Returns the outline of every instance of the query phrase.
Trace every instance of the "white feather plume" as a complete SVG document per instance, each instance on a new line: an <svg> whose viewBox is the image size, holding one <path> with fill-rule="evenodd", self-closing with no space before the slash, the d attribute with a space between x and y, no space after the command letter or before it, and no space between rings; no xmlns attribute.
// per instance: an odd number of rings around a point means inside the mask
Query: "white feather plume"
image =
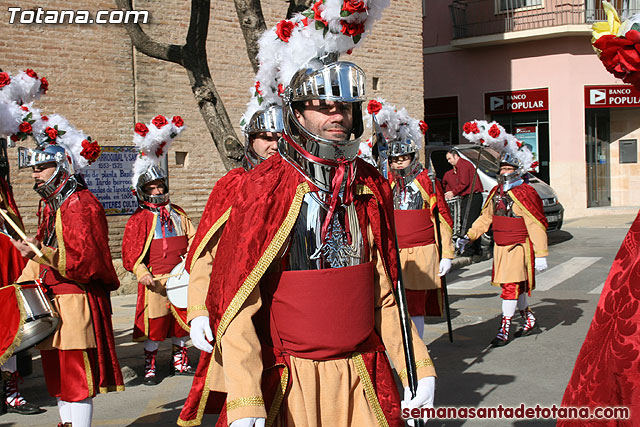
<svg viewBox="0 0 640 427"><path fill-rule="evenodd" d="M45 93L48 82L43 86L42 82L42 78L34 77L30 76L26 71L20 71L17 75L13 76L9 73L6 73L10 79L10 83L0 88L0 102L15 102L19 104L28 103L39 99L41 95ZM28 72L36 76L38 76L31 70Z"/></svg>
<svg viewBox="0 0 640 427"><path fill-rule="evenodd" d="M136 128L141 125L146 127L146 132L142 135L136 131L133 139L134 145L138 148L139 152L133 167L132 185L135 189L139 178L149 167L155 164L158 165L163 157L169 150L173 140L185 129L182 119L176 116L172 119L159 115L154 118L146 125L140 123L136 124ZM167 123L158 127L153 122L160 123L163 118ZM181 124L179 127L176 123Z"/></svg>
<svg viewBox="0 0 640 427"><path fill-rule="evenodd" d="M22 123L25 113L16 102L0 102L0 136L8 136L16 134L18 131L18 126Z"/></svg>

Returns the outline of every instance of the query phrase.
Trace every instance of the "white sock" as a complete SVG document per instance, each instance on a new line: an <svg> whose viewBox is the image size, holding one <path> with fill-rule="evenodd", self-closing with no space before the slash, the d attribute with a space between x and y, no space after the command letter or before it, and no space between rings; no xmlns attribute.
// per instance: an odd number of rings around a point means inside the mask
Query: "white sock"
<svg viewBox="0 0 640 427"><path fill-rule="evenodd" d="M176 337L172 337L172 344L181 347L185 347L186 343L186 339L183 337L180 338Z"/></svg>
<svg viewBox="0 0 640 427"><path fill-rule="evenodd" d="M502 304L502 309L503 315L510 318L514 315L518 301L514 299L515 300L507 300L503 299Z"/></svg>
<svg viewBox="0 0 640 427"><path fill-rule="evenodd" d="M158 349L159 345L160 344L156 341L154 341L147 339L144 343L144 349L147 351L152 352Z"/></svg>
<svg viewBox="0 0 640 427"><path fill-rule="evenodd" d="M71 408L71 422L73 427L89 427L91 426L93 407L93 398L88 398L78 402L70 402L69 405Z"/></svg>
<svg viewBox="0 0 640 427"><path fill-rule="evenodd" d="M5 372L9 372L12 373L17 371L17 360L15 355L11 357L1 366L1 370Z"/></svg>
<svg viewBox="0 0 640 427"><path fill-rule="evenodd" d="M71 402L67 402L62 400L58 397L57 398L57 403L59 411L60 418L62 423L71 423L72 421L71 406Z"/></svg>
<svg viewBox="0 0 640 427"><path fill-rule="evenodd" d="M424 330L424 316L411 316L411 318L417 329L419 337L422 339Z"/></svg>
<svg viewBox="0 0 640 427"><path fill-rule="evenodd" d="M528 294L524 293L518 296L517 306L519 310L525 310L528 306L528 302L527 295Z"/></svg>

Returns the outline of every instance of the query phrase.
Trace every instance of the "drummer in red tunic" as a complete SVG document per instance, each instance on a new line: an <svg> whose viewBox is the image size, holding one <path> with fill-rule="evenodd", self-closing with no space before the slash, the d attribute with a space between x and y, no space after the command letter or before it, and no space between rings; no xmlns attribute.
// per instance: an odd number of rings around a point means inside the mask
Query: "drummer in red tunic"
<svg viewBox="0 0 640 427"><path fill-rule="evenodd" d="M116 355L111 316L109 293L119 288L119 281L112 263L108 240L108 227L103 207L87 187L79 172L101 154L99 145L81 132L71 127L65 119L56 115L41 117L34 111L30 118L34 122L30 132L38 143L37 149L19 148L19 167L32 167L35 184L34 189L42 198L42 210L39 216L38 232L35 239L29 239L32 244L37 246L44 256L38 256L26 242L20 240L13 243L29 261L17 281L38 281L45 287L60 318L60 322L51 336L39 344L45 379L50 396L56 397L62 425L77 427L91 426L93 399L97 392L103 393L124 390L122 375Z"/></svg>
<svg viewBox="0 0 640 427"><path fill-rule="evenodd" d="M189 329L186 323L186 309L176 307L168 300L166 288L167 277L182 260L196 231L183 209L169 201L169 188L166 172L158 165L171 142L184 128L183 120L177 115L170 121L160 114L147 125L136 123L134 142L141 152L135 163L132 182L140 206L127 222L122 243L123 267L137 275L138 283L138 294L133 332L133 341L144 341L145 362L144 385L154 385L158 383L157 377L156 359L159 343L168 338L172 339L173 348L169 374L188 375L194 373L188 362L186 346Z"/></svg>

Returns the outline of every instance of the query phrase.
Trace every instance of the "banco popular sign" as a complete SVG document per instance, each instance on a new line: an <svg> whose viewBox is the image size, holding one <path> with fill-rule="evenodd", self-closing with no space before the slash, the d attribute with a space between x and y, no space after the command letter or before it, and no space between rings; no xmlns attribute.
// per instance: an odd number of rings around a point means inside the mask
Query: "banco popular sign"
<svg viewBox="0 0 640 427"><path fill-rule="evenodd" d="M585 86L585 108L636 107L640 106L640 91L634 89L632 85L612 85L608 86Z"/></svg>
<svg viewBox="0 0 640 427"><path fill-rule="evenodd" d="M487 114L502 113L515 113L520 112L543 111L548 110L548 89L537 89L514 91L497 92L485 93L485 111Z"/></svg>

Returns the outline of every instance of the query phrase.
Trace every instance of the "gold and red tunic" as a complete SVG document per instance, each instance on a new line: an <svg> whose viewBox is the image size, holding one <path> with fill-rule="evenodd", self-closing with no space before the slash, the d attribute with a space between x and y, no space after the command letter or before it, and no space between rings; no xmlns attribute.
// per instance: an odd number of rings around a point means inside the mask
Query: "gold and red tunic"
<svg viewBox="0 0 640 427"><path fill-rule="evenodd" d="M46 383L51 394L67 401L76 401L102 393L124 390L123 380L116 354L111 317L111 306L108 293L119 288L119 281L112 263L108 242L108 229L103 207L89 190L82 188L69 196L55 212L46 204L43 213L44 220L40 226L38 235L42 236L44 228L52 224L55 235L56 247L42 246L44 258L36 257L27 263L18 281L24 281L40 279L53 297L52 303L60 316L60 322L56 331L37 347L41 350ZM78 374L61 382L59 372L74 372Z"/></svg>
<svg viewBox="0 0 640 427"><path fill-rule="evenodd" d="M440 257L454 259L454 250L452 240L452 230L453 222L440 185L437 181L435 193L427 170L423 170L409 185L415 185L420 192L423 202L423 208L407 210L395 209L394 216L404 282L407 290L407 302L410 316L428 315L433 316L442 316L444 304L441 280L439 276L439 263ZM436 219L434 215L437 207L439 217L438 221L442 246L442 255L436 241ZM396 186L394 181L391 186Z"/></svg>
<svg viewBox="0 0 640 427"><path fill-rule="evenodd" d="M242 417L265 417L269 426L275 423L282 425L401 425L399 398L385 350L406 384L406 374L397 308L393 291L396 275L397 256L392 235L393 214L391 189L374 168L358 159L354 201L367 235L362 237L370 244L371 261L358 266L324 270L280 271L280 260L306 194L317 190L296 170L279 156L272 156L250 173L252 185L242 187L220 240L212 268L226 273L212 276L206 305L216 332L216 343L207 374L194 383L179 420L179 425L198 425L202 415L212 404L213 391L227 392L227 399L217 425L226 425ZM414 343L419 377L435 375L433 364L414 327ZM355 284L353 292L345 284L346 279ZM336 325L336 319L341 319L347 323ZM293 314L304 310L304 316Z"/></svg>
<svg viewBox="0 0 640 427"><path fill-rule="evenodd" d="M494 215L494 208L493 197L498 189L494 187L486 201L480 216L473 224L467 234L471 240L476 240L493 225L494 245L493 269L491 283L496 286L508 283L526 282L526 290L529 294L535 288L534 257L546 257L548 254L546 229L548 225L544 213L541 200L534 188L524 183L511 189L507 193L514 202L512 209L515 217L507 217Z"/></svg>
<svg viewBox="0 0 640 427"><path fill-rule="evenodd" d="M151 273L155 276L166 274L181 262L195 233L194 227L185 212L179 206L171 204L168 208L169 215L166 224L159 219L159 215L145 208L138 208L127 223L123 237L122 250L123 265L128 270L134 272L139 280L146 275ZM133 341L143 341L147 339L162 341L169 337L187 337L189 329L186 322L187 311L173 306L168 299L165 288L167 279L154 280L154 289L149 289L138 282L138 294L133 334Z"/></svg>

